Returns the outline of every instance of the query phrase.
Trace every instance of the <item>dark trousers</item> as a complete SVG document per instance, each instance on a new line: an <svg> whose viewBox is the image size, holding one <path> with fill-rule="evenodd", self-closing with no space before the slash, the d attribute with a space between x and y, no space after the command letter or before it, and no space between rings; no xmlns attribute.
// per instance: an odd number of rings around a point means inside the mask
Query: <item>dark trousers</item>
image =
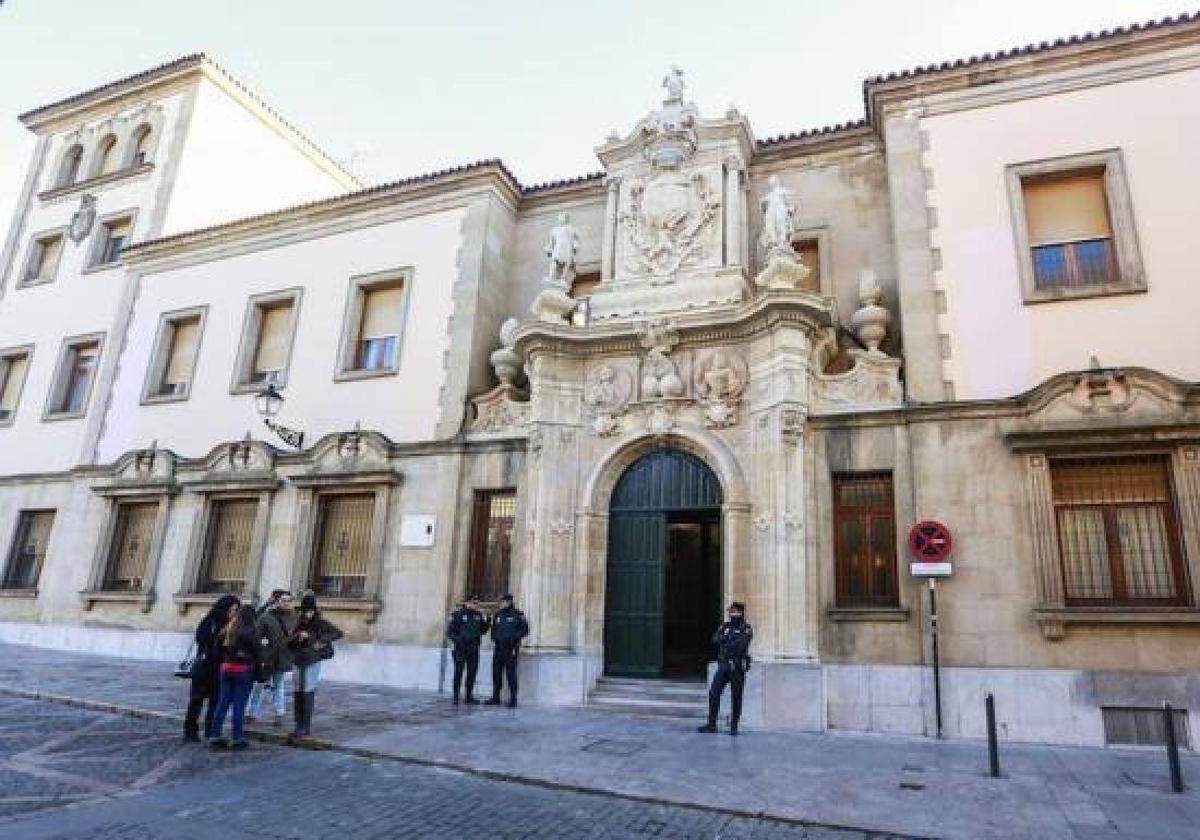
<svg viewBox="0 0 1200 840"><path fill-rule="evenodd" d="M709 724L715 726L718 717L722 695L726 686L729 685L731 690L731 726L736 727L740 719L742 704L745 675L744 669L728 661L719 661L718 666L713 678L709 693L709 703L708 720Z"/></svg>
<svg viewBox="0 0 1200 840"><path fill-rule="evenodd" d="M204 709L204 730L206 734L211 726L213 714L218 698L218 685L215 675L195 676L191 681L188 704L185 716L184 731L186 735L198 735L200 731L200 712Z"/></svg>
<svg viewBox="0 0 1200 840"><path fill-rule="evenodd" d="M244 714L254 681L253 671L222 673L219 680L220 689L216 709L208 729L208 735L210 739L219 737L227 714L232 710L232 734L234 741L243 741Z"/></svg>
<svg viewBox="0 0 1200 840"><path fill-rule="evenodd" d="M513 643L497 643L494 649L492 663L493 699L499 700L503 684L503 679L506 675L511 699L516 700L518 689L517 666L519 650L519 644Z"/></svg>
<svg viewBox="0 0 1200 840"><path fill-rule="evenodd" d="M454 664L453 679L453 698L459 698L465 669L466 684L465 689L467 699L473 698L476 679L479 662L479 645L471 646L455 647L452 654Z"/></svg>

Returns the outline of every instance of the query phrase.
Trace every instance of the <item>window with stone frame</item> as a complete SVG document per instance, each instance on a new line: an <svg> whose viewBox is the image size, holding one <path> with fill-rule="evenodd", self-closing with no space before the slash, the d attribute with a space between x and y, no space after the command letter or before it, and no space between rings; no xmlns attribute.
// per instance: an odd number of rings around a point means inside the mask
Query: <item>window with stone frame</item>
<svg viewBox="0 0 1200 840"><path fill-rule="evenodd" d="M201 307L164 314L161 318L143 395L143 401L150 402L186 399L189 394L199 349L205 310Z"/></svg>
<svg viewBox="0 0 1200 840"><path fill-rule="evenodd" d="M3 588L11 590L35 590L44 562L55 517L55 510L25 510L20 512L14 537L4 575Z"/></svg>
<svg viewBox="0 0 1200 840"><path fill-rule="evenodd" d="M399 361L411 274L410 270L402 269L351 278L344 320L343 333L340 343L337 379L343 380L395 374L399 368Z"/></svg>
<svg viewBox="0 0 1200 840"><path fill-rule="evenodd" d="M211 502L197 591L203 593L235 593L244 591L250 563L259 506L258 497L215 499Z"/></svg>
<svg viewBox="0 0 1200 840"><path fill-rule="evenodd" d="M119 160L117 150L118 143L115 135L109 134L102 139L97 149L97 155L93 176L97 177L110 174L119 169Z"/></svg>
<svg viewBox="0 0 1200 840"><path fill-rule="evenodd" d="M115 519L100 590L110 592L139 592L144 590L152 545L159 509L158 500L145 501L124 501L116 503Z"/></svg>
<svg viewBox="0 0 1200 840"><path fill-rule="evenodd" d="M1050 482L1066 606L1181 605L1191 601L1184 566L1177 510L1172 491L1170 460L1165 454L1050 459Z"/></svg>
<svg viewBox="0 0 1200 840"><path fill-rule="evenodd" d="M371 550L375 496L374 492L319 495L310 587L316 594L336 598L362 598L366 591L366 579Z"/></svg>
<svg viewBox="0 0 1200 840"><path fill-rule="evenodd" d="M52 386L45 417L49 419L72 418L82 417L86 412L100 357L101 337L82 336L65 340Z"/></svg>
<svg viewBox="0 0 1200 840"><path fill-rule="evenodd" d="M143 123L133 134L133 152L131 158L130 165L136 167L150 163L150 150L152 135L152 126Z"/></svg>
<svg viewBox="0 0 1200 840"><path fill-rule="evenodd" d="M232 388L234 393L258 391L269 384L281 388L287 384L291 356L299 312L301 293L300 289L289 289L252 296L247 305Z"/></svg>
<svg viewBox="0 0 1200 840"><path fill-rule="evenodd" d="M108 220L98 223L97 245L91 267L109 266L118 263L122 251L129 241L133 222L131 217L121 217Z"/></svg>
<svg viewBox="0 0 1200 840"><path fill-rule="evenodd" d="M75 184L79 179L84 150L81 144L74 144L64 154L55 184L56 187L66 187Z"/></svg>
<svg viewBox="0 0 1200 840"><path fill-rule="evenodd" d="M836 602L838 607L853 608L899 607L899 595L897 572L896 529L892 476L890 472L858 472L854 473L837 473L832 476Z"/></svg>
<svg viewBox="0 0 1200 840"><path fill-rule="evenodd" d="M60 232L37 236L32 241L22 277L21 285L33 285L52 281L55 277L63 249L64 235Z"/></svg>
<svg viewBox="0 0 1200 840"><path fill-rule="evenodd" d="M18 348L11 348L0 351L0 426L9 425L14 422L25 380L32 349L32 344Z"/></svg>
<svg viewBox="0 0 1200 840"><path fill-rule="evenodd" d="M496 600L510 589L512 545L516 508L516 489L511 489L476 491L474 500L468 577L466 594L486 600Z"/></svg>

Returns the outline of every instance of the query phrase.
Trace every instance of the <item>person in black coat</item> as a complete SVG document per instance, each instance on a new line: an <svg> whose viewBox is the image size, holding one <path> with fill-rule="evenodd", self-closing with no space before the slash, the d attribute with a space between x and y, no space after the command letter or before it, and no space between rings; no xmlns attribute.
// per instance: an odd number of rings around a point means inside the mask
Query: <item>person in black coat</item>
<svg viewBox="0 0 1200 840"><path fill-rule="evenodd" d="M288 639L288 646L292 654L295 671L294 686L294 708L296 724L291 734L293 738L307 737L310 733L315 704L315 693L320 680L322 662L334 656L333 643L343 637L342 631L323 617L317 606L315 594L309 590L302 594L297 621Z"/></svg>
<svg viewBox="0 0 1200 840"><path fill-rule="evenodd" d="M703 733L716 733L721 697L726 685L730 686L731 696L730 734L736 737L741 713L745 676L750 667L749 649L753 636L753 629L745 620L745 608L741 602L732 602L728 609L728 619L714 634L713 641L717 648L717 668L710 687L707 723L698 730Z"/></svg>
<svg viewBox="0 0 1200 840"><path fill-rule="evenodd" d="M447 630L447 637L453 645L452 654L454 664L453 679L453 702L456 706L460 701L460 691L465 670L466 681L465 702L471 705L479 702L474 696L474 689L478 666L481 640L490 628L490 621L478 608L477 599L471 598L464 602L452 613Z"/></svg>
<svg viewBox="0 0 1200 840"><path fill-rule="evenodd" d="M510 708L516 706L518 689L517 668L521 641L529 634L529 627L523 612L515 608L512 595L504 594L501 600L501 607L492 618L491 636L494 644L492 668L493 686L492 696L485 705L499 705L504 676L508 681L510 697L508 704Z"/></svg>
<svg viewBox="0 0 1200 840"><path fill-rule="evenodd" d="M233 615L233 610L241 604L234 595L222 595L213 605L197 626L194 636L196 650L190 681L189 701L184 720L184 739L199 743L199 721L201 710L205 710L204 731L208 732L218 698L218 669L220 657L218 634Z"/></svg>

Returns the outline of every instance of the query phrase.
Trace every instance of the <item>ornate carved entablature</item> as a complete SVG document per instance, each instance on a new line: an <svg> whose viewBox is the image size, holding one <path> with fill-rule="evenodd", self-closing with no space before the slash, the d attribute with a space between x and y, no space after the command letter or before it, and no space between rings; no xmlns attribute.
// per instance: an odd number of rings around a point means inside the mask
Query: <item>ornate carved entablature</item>
<svg viewBox="0 0 1200 840"><path fill-rule="evenodd" d="M97 468L98 478L92 485L93 491L100 495L111 496L174 493L178 489L175 480L177 457L172 451L158 448L156 440L148 448L129 451L116 460L109 468Z"/></svg>
<svg viewBox="0 0 1200 840"><path fill-rule="evenodd" d="M291 482L299 486L311 487L324 484L369 483L399 483L400 476L390 464L391 442L379 432L361 430L357 425L350 431L329 434L321 438L314 447L304 455L309 467L304 473L290 477Z"/></svg>
<svg viewBox="0 0 1200 840"><path fill-rule="evenodd" d="M242 440L219 444L202 459L180 463L177 469L180 486L194 492L214 492L228 490L273 490L281 483L274 470L277 451L266 443L252 439L248 436Z"/></svg>

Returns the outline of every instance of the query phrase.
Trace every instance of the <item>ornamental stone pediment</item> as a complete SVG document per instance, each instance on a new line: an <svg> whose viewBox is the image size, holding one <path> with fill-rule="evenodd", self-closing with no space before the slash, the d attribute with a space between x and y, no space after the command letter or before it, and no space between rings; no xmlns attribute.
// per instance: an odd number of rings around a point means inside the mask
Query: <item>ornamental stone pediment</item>
<svg viewBox="0 0 1200 840"><path fill-rule="evenodd" d="M177 457L172 451L158 448L156 441L149 448L126 452L109 468L92 487L97 493L148 492L174 488Z"/></svg>

